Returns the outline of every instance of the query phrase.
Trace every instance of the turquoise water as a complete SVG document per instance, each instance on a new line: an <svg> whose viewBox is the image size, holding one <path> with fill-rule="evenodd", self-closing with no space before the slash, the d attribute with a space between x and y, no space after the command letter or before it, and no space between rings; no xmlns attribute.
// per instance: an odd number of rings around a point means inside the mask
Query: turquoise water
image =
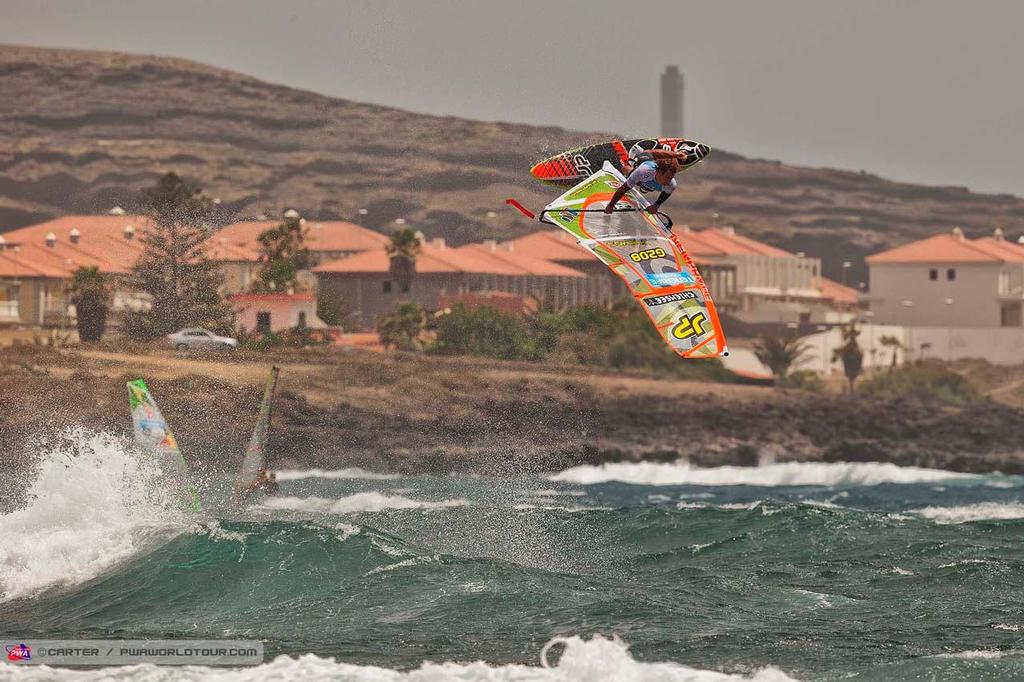
<svg viewBox="0 0 1024 682"><path fill-rule="evenodd" d="M200 518L170 512L158 488L141 495L152 474L116 442L85 436L76 460L56 453L38 474L27 505L0 517L1 634L5 638L239 638L264 640L268 663L224 679L638 679L882 680L1024 678L1024 502L1024 479L955 475L880 465L777 464L756 469L695 469L671 465L618 465L604 469L582 468L553 476L367 478L365 472L287 472L278 495L241 514L215 510ZM0 679L102 679L103 672L40 671L0 665ZM151 670L143 667L122 679L221 679L222 672L204 668ZM204 495L214 501L224 494L224 481L213 481ZM551 671L540 667L542 646L563 637L547 656Z"/></svg>

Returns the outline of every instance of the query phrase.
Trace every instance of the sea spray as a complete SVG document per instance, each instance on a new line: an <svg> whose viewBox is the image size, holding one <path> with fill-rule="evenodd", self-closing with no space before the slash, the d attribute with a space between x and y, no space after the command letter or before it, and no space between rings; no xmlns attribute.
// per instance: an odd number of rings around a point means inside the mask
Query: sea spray
<svg viewBox="0 0 1024 682"><path fill-rule="evenodd" d="M0 517L0 600L20 597L60 583L74 584L87 580L146 546L188 528L189 519L178 508L173 496L161 482L161 473L155 461L140 454L116 437L75 427L50 444L41 446L41 456L33 480L28 489L24 506Z"/></svg>

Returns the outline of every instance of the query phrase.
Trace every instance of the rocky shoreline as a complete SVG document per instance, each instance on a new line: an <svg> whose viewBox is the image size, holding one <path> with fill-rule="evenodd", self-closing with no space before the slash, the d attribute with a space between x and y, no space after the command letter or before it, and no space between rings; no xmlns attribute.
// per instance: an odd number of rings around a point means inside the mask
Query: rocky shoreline
<svg viewBox="0 0 1024 682"><path fill-rule="evenodd" d="M0 471L24 470L40 457L39 437L57 438L75 425L125 436L131 431L123 382L145 376L189 460L208 470L232 469L240 457L255 419L263 376L272 361L282 366L282 379L273 417L270 449L275 467L288 469L362 467L370 470L412 473L558 471L574 465L618 461L689 461L697 466L754 465L768 461L877 461L966 472L1024 474L1024 412L995 402L961 408L901 401L878 401L858 395L826 395L753 387L666 380L651 375L563 366L341 351L289 352L268 356L181 357L173 354L20 350L0 352Z"/></svg>

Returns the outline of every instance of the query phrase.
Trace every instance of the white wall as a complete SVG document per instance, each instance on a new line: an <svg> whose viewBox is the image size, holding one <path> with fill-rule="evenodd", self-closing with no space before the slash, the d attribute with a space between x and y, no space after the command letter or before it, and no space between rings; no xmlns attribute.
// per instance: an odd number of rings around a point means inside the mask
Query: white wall
<svg viewBox="0 0 1024 682"><path fill-rule="evenodd" d="M886 367L892 362L892 350L881 345L879 340L884 336L896 336L909 351L897 353L897 362L927 358L946 360L981 358L994 364L1011 365L1024 363L1024 328L996 328L978 329L974 328L925 326L909 327L871 324L860 326L861 334L857 339L864 353L864 366ZM836 328L805 337L803 341L811 347L808 358L797 367L820 372L841 371L841 363L831 361L833 351L842 344L840 329Z"/></svg>
<svg viewBox="0 0 1024 682"><path fill-rule="evenodd" d="M1020 287L1022 269L1020 264L986 263L886 263L870 265L871 292L867 297L875 322L916 326L1000 327L1001 295L1006 296ZM956 278L952 282L946 278L948 269L956 270ZM937 280L930 280L929 271L935 269L939 275ZM952 304L947 304L946 299L952 299ZM912 305L903 305L908 300Z"/></svg>

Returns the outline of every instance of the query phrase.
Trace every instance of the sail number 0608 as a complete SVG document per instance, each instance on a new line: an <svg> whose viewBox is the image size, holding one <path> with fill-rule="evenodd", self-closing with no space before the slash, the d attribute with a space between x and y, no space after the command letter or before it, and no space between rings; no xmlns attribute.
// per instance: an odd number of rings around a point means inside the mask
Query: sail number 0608
<svg viewBox="0 0 1024 682"><path fill-rule="evenodd" d="M662 248L653 248L645 250L631 253L628 256L635 262L640 262L652 259L666 257L666 251Z"/></svg>

